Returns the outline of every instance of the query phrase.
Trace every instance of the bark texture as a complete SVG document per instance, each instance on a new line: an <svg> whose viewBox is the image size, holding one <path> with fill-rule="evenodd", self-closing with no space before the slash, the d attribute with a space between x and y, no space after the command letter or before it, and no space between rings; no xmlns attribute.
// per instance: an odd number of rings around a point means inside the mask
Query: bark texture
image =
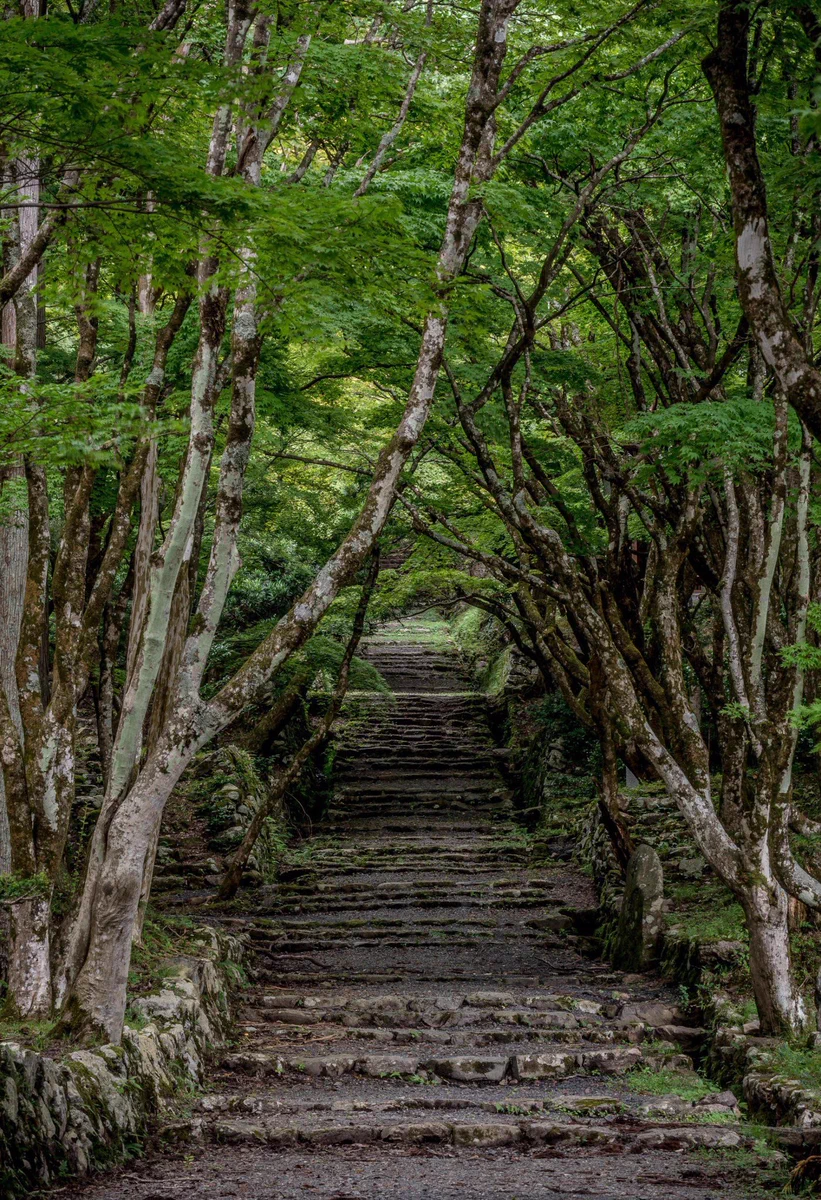
<svg viewBox="0 0 821 1200"><path fill-rule="evenodd" d="M757 150L755 113L751 99L748 69L751 9L737 0L722 0L719 12L716 47L703 61L703 67L713 92L719 117L733 201L739 293L744 310L765 362L771 368L787 400L816 437L821 439L821 375L796 333L783 296L774 257L770 229L766 185Z"/></svg>

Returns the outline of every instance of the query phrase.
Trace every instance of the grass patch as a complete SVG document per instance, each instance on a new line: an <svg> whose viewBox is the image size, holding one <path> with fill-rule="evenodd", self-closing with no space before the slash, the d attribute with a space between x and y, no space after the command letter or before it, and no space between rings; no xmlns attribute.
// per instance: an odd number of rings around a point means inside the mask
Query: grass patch
<svg viewBox="0 0 821 1200"><path fill-rule="evenodd" d="M722 1126L736 1126L738 1123L738 1117L731 1113L707 1112L702 1112L697 1108L688 1113L684 1114L684 1120L688 1123L701 1125Z"/></svg>
<svg viewBox="0 0 821 1200"><path fill-rule="evenodd" d="M44 1051L50 1042L51 1034L58 1022L51 1020L44 1021L4 1019L0 1021L0 1042L16 1042L38 1052Z"/></svg>
<svg viewBox="0 0 821 1200"><path fill-rule="evenodd" d="M778 1074L785 1075L797 1080L805 1087L815 1089L821 1089L821 1054L816 1050L796 1047L784 1043L779 1045L773 1056L773 1065Z"/></svg>
<svg viewBox="0 0 821 1200"><path fill-rule="evenodd" d="M692 1152L693 1158L713 1166L719 1165L731 1175L739 1175L744 1178L745 1200L751 1200L755 1197L771 1196L783 1189L787 1174L778 1150L763 1137L755 1140L751 1147L735 1147L697 1148ZM731 1184L738 1185L739 1179L730 1179ZM752 1135L754 1130L748 1130Z"/></svg>
<svg viewBox="0 0 821 1200"><path fill-rule="evenodd" d="M686 1101L697 1101L720 1091L716 1085L691 1072L685 1073L665 1069L654 1071L647 1069L641 1069L631 1073L627 1078L628 1087L638 1093L658 1096L667 1095L674 1095Z"/></svg>
<svg viewBox="0 0 821 1200"><path fill-rule="evenodd" d="M734 900L728 889L718 882L702 880L695 882L678 883L670 887L669 896L673 905L673 911L667 914L668 923L677 927L687 936L701 940L713 940L747 941L747 935L743 910Z"/></svg>

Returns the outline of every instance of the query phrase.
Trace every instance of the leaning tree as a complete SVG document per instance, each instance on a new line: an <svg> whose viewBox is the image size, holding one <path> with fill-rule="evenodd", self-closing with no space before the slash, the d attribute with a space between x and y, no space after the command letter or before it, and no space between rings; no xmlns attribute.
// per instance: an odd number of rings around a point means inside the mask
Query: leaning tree
<svg viewBox="0 0 821 1200"><path fill-rule="evenodd" d="M718 282L739 241L727 229L721 187L692 196L701 181L691 162L687 201L670 184L684 169L671 144L647 146L640 170L625 171L611 190L594 190L595 162L582 177L560 158L538 164L567 194L566 209L582 232L551 278L563 228L537 264L522 268L522 246L497 238L471 266L513 317L482 345L455 345L447 363L455 416L430 430L428 480L422 467L401 498L418 531L481 566L496 588L465 586L473 602L494 612L602 741L612 833L623 838L613 794L615 756L640 754L674 798L703 854L742 905L749 930L751 975L762 1026L766 1031L798 1031L807 1019L790 967L789 897L817 908L820 883L798 862L790 841L793 766L803 688L808 609L818 578L818 551L810 509L814 445L809 402L795 403L760 342L760 327L741 290L742 309ZM788 320L811 370L818 292L812 219L795 222L777 265L791 302ZM792 204L789 186L808 147L801 138L787 153L779 202ZM699 127L703 169L721 164L720 147L707 124ZM710 740L716 745L723 784L715 796ZM692 99L701 99L697 79L684 77ZM800 77L810 88L814 63L809 58Z"/></svg>

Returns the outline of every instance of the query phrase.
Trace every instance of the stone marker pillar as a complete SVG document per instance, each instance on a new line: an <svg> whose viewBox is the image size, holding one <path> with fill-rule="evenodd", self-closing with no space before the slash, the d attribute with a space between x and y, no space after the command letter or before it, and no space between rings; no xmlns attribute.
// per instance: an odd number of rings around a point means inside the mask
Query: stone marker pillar
<svg viewBox="0 0 821 1200"><path fill-rule="evenodd" d="M612 949L611 960L615 968L630 971L642 970L654 961L663 924L662 908L663 902L663 872L661 862L655 850L646 843L637 847L628 864L626 881L618 927Z"/></svg>

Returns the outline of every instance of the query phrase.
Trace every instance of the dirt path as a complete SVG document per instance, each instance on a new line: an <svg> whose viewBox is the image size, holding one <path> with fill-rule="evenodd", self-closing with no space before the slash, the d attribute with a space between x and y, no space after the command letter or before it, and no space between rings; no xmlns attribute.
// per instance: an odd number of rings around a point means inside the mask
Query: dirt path
<svg viewBox="0 0 821 1200"><path fill-rule="evenodd" d="M243 1013L244 1041L215 1068L209 1093L195 1104L193 1139L176 1152L66 1194L92 1200L190 1200L201 1197L441 1200L519 1200L555 1196L622 1200L704 1200L753 1196L753 1175L737 1166L746 1144L730 1096L707 1105L640 1091L628 1085L636 1071L668 1071L668 1080L695 1083L681 1048L694 1038L668 989L652 977L625 977L589 956L584 917L594 900L588 880L564 860L533 864L514 823L487 730L481 697L471 693L453 655L429 626L412 625L372 638L367 651L396 693L353 697L336 762L337 797L324 826L277 894L274 908L247 921L258 952L258 976ZM658 1090L658 1076L639 1075Z"/></svg>

